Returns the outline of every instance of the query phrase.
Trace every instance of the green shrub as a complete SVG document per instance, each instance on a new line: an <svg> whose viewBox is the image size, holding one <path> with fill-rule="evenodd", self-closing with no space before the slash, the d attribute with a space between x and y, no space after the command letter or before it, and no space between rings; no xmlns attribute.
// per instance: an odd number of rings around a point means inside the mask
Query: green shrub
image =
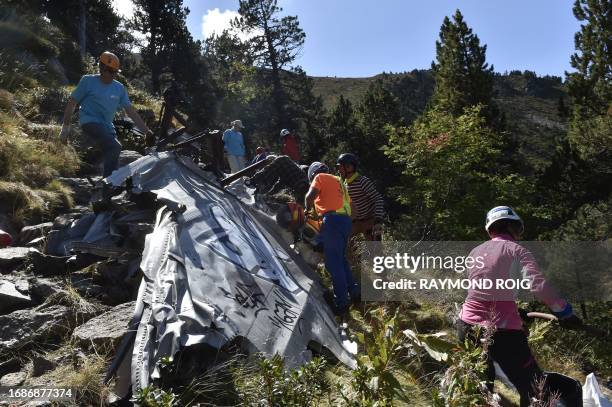
<svg viewBox="0 0 612 407"><path fill-rule="evenodd" d="M408 398L403 386L398 379L396 369L403 369L406 365L399 360L406 343L406 338L400 328L399 313L397 312L390 318L382 306L370 312L370 320L371 332L360 332L356 334L357 339L364 351L357 356L357 368L352 373L351 387L355 391L355 395L342 395L346 404L353 406L393 406L395 400L407 402Z"/></svg>
<svg viewBox="0 0 612 407"><path fill-rule="evenodd" d="M4 88L10 91L14 91L23 88L29 88L37 86L38 82L34 77L35 73L37 67L28 65L16 59L10 52L2 51L0 54L0 87Z"/></svg>
<svg viewBox="0 0 612 407"><path fill-rule="evenodd" d="M67 89L59 87L37 87L25 92L21 97L24 101L23 112L28 119L33 121L46 123L53 122L58 122L62 120L65 108L68 101L69 93Z"/></svg>
<svg viewBox="0 0 612 407"><path fill-rule="evenodd" d="M170 407L177 406L178 404L177 396L170 391L169 392L154 386L148 386L138 391L136 395L130 400L137 405L144 407Z"/></svg>
<svg viewBox="0 0 612 407"><path fill-rule="evenodd" d="M316 358L298 369L287 371L282 357L277 355L271 359L261 358L258 363L258 367L253 373L245 375L239 369L236 373L237 378L236 382L242 404L248 406L319 406L319 400L327 389L328 385L324 373L326 364L322 359Z"/></svg>
<svg viewBox="0 0 612 407"><path fill-rule="evenodd" d="M431 334L419 334L410 330L403 331L409 340L413 349L422 351L439 362L446 362L448 367L441 376L440 389L433 392L433 404L438 407L499 406L486 386L487 370L487 349L494 331L489 329L482 336L482 346L466 339L465 344L457 345L454 341L446 339L446 333L442 332Z"/></svg>

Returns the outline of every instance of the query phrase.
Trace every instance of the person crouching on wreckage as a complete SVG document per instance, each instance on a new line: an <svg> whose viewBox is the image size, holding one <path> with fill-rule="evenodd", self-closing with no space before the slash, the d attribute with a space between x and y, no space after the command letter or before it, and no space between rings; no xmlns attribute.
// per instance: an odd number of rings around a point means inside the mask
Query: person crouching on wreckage
<svg viewBox="0 0 612 407"><path fill-rule="evenodd" d="M322 218L322 223L319 238L323 246L325 266L332 278L334 298L332 307L335 314L341 316L347 313L350 306L350 300L357 301L360 297L360 288L353 278L350 265L347 259L347 248L352 229L351 212L351 201L346 187L339 177L329 174L328 166L319 162L313 162L308 168L308 178L310 186L305 198L305 210L308 215L314 207L316 211L314 215Z"/></svg>
<svg viewBox="0 0 612 407"><path fill-rule="evenodd" d="M492 392L495 377L494 360L501 368L520 394L520 407L530 406L530 398L534 391L533 384L544 376L534 358L528 345L527 335L523 329L520 315L512 292L470 289L461 310L457 324L459 341L463 344L466 339L480 343L483 336L476 327L493 328L492 340L488 347L487 385ZM476 258L480 257L484 258L484 266L469 268L469 279L509 279L512 269L518 267L531 282L531 290L539 300L548 305L558 319L561 326L571 327L581 325L580 319L574 315L570 304L558 296L540 272L533 255L529 250L517 243L524 229L523 221L509 206L498 206L487 212L485 228L491 239L472 250L468 257ZM563 401L574 400L583 400L577 392L575 381L546 383L549 391L559 392Z"/></svg>
<svg viewBox="0 0 612 407"><path fill-rule="evenodd" d="M61 142L67 144L71 129L71 118L77 105L79 105L79 120L82 131L103 149L104 165L103 176L107 178L118 166L119 158L122 147L118 140L113 121L116 112L122 108L134 122L138 129L148 136L152 134L143 120L131 104L126 89L121 83L114 79L120 70L120 63L118 58L115 54L105 51L99 56L99 75L83 75L70 97L64 113L62 129L60 135Z"/></svg>
<svg viewBox="0 0 612 407"><path fill-rule="evenodd" d="M284 189L290 189L296 202L303 202L305 195L308 190L309 186L307 174L302 168L286 155L275 156L270 154L266 159L271 162L246 180L245 185L256 188L256 194L261 194L272 195Z"/></svg>

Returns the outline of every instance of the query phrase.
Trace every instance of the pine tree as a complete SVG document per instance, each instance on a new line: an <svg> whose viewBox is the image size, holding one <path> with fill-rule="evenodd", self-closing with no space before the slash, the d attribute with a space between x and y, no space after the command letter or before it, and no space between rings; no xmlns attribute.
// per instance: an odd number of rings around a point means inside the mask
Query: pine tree
<svg viewBox="0 0 612 407"><path fill-rule="evenodd" d="M573 9L575 17L582 22L580 31L575 34L575 44L576 52L571 57L571 65L577 72L566 73L572 110L571 115L569 137L572 147L578 151L581 157L595 165L599 171L612 175L612 52L612 4L607 0L576 0Z"/></svg>
<svg viewBox="0 0 612 407"><path fill-rule="evenodd" d="M249 43L251 47L251 51L256 65L269 71L269 75L272 86L272 94L276 115L277 127L290 127L291 122L286 111L287 95L283 88L281 70L294 60L300 51L305 39L305 34L299 26L298 16L286 16L281 18L277 15L283 10L277 4L277 0L240 0L239 12L240 16L233 22L233 26L250 35Z"/></svg>
<svg viewBox="0 0 612 407"><path fill-rule="evenodd" d="M341 94L330 114L327 125L328 131L328 137L332 143L329 144L335 144L339 142L349 143L351 139L358 139L360 134L354 109L352 103Z"/></svg>
<svg viewBox="0 0 612 407"><path fill-rule="evenodd" d="M182 0L177 0L161 2L154 0L135 0L136 9L131 23L131 27L145 34L147 41L142 50L144 64L151 70L151 90L159 95L165 88L174 84L182 91L183 97L181 107L184 112L188 114L191 124L199 128L210 126L214 123L215 102L217 90L211 78L209 64L202 54L202 44L198 41L194 41L186 26L186 20L189 10L183 6Z"/></svg>
<svg viewBox="0 0 612 407"><path fill-rule="evenodd" d="M557 109L557 113L559 117L565 120L566 120L569 115L569 110L565 103L564 99L565 98L561 95L558 100Z"/></svg>
<svg viewBox="0 0 612 407"><path fill-rule="evenodd" d="M350 140L354 150L352 152L360 156L360 167L373 179L382 190L395 182L399 173L396 166L384 155L382 149L388 142L389 133L385 127L390 126L396 127L401 125L401 117L399 101L384 85L382 80L377 80L370 85L357 107L357 116L361 134L358 139Z"/></svg>
<svg viewBox="0 0 612 407"><path fill-rule="evenodd" d="M146 44L142 49L143 61L151 70L151 87L153 92L159 94L161 90L161 74L171 60L172 51L178 46L183 45L192 39L186 27L186 20L189 10L183 6L182 0L167 1L163 2L155 0L133 0L136 8L130 25L132 29L142 32L146 35Z"/></svg>
<svg viewBox="0 0 612 407"><path fill-rule="evenodd" d="M432 69L434 73L436 83L432 100L432 104L439 110L447 112L456 116L462 114L465 108L479 104L484 106L483 112L490 123L498 116L497 109L492 105L493 86L493 66L489 66L486 62L486 45L481 46L479 38L466 24L460 11L458 9L453 17L453 22L446 16L440 30L440 39L436 43L436 56L437 62L432 62Z"/></svg>

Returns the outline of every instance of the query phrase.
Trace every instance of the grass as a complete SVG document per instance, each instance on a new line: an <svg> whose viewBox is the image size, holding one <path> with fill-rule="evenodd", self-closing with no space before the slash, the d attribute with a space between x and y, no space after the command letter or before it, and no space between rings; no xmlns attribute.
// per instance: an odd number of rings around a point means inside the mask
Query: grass
<svg viewBox="0 0 612 407"><path fill-rule="evenodd" d="M58 214L73 207L74 203L72 196L72 191L58 181L53 181L47 185L47 189L33 189L21 182L9 182L0 180L0 212L6 213L12 217L12 221L17 225L22 225L25 223L36 223L51 220Z"/></svg>
<svg viewBox="0 0 612 407"><path fill-rule="evenodd" d="M84 358L80 358L76 356L78 350L70 343L59 349L54 354L69 353L72 357L72 363L64 363L60 365L52 371L45 374L43 380L56 387L70 388L76 392L75 403L61 405L68 405L81 406L85 405L94 406L104 406L108 405L107 400L111 390L109 385L104 384L103 379L106 373L109 360L107 356L103 355L93 354L88 355Z"/></svg>
<svg viewBox="0 0 612 407"><path fill-rule="evenodd" d="M80 162L77 153L72 147L61 144L58 139L50 141L35 138L26 133L25 121L17 116L4 113L0 113L0 179L15 182L22 182L32 187L43 187L59 176L72 176L79 167Z"/></svg>
<svg viewBox="0 0 612 407"><path fill-rule="evenodd" d="M78 155L72 147L63 145L50 135L60 129L56 127L43 127L31 132L32 125L16 111L8 112L0 111L0 212L11 214L15 223L36 222L51 219L61 211L71 208L74 204L71 190L56 180L58 176L73 176L81 164ZM0 100L4 93L0 93Z"/></svg>
<svg viewBox="0 0 612 407"><path fill-rule="evenodd" d="M64 289L53 294L46 299L44 304L48 306L53 305L63 305L69 307L72 311L72 313L75 317L75 321L77 324L81 324L85 322L85 320L92 316L100 313L101 308L95 304L93 304L85 299L77 290L74 286L68 282L63 288Z"/></svg>
<svg viewBox="0 0 612 407"><path fill-rule="evenodd" d="M14 97L12 93L4 89L0 89L0 110L2 110L9 111L12 107L14 103Z"/></svg>

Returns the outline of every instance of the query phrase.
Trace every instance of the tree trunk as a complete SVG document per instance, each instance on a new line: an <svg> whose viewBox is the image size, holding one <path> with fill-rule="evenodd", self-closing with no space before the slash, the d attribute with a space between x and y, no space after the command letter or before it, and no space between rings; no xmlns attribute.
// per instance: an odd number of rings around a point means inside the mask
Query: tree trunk
<svg viewBox="0 0 612 407"><path fill-rule="evenodd" d="M83 59L86 55L86 0L79 0L79 24L78 35L80 54Z"/></svg>
<svg viewBox="0 0 612 407"><path fill-rule="evenodd" d="M278 65L276 50L275 51L266 23L265 28L265 34L272 71L272 77L273 91L272 95L275 108L278 118L278 125L283 128L289 127L288 120L285 113L285 96L280 77L280 69Z"/></svg>

